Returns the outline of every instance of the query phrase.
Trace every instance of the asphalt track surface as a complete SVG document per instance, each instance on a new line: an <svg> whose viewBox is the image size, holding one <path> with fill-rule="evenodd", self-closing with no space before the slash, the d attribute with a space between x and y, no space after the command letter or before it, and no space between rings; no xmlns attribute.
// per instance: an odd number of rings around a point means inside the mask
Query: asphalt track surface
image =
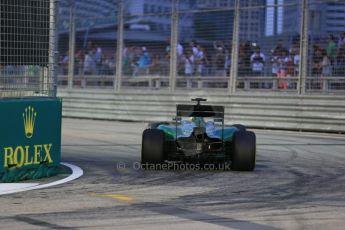
<svg viewBox="0 0 345 230"><path fill-rule="evenodd" d="M137 169L137 163L140 159L141 133L147 124L103 121L63 119L63 161L80 166L84 171L84 176L72 182L50 188L0 196L0 229L219 229L266 229L270 230L283 229L344 229L345 223L345 136L294 132L256 130L257 138L257 166L254 172L239 172L219 170L178 170L148 171Z"/></svg>

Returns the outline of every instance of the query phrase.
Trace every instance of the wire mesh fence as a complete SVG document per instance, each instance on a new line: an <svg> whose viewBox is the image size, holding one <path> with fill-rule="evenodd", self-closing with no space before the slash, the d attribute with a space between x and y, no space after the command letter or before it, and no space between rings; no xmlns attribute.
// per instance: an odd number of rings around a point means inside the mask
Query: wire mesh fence
<svg viewBox="0 0 345 230"><path fill-rule="evenodd" d="M285 90L296 91L297 87L299 64L299 58L300 52L299 48L300 12L301 6L300 1L290 1L284 5L279 1L262 1L261 4L257 2L252 6L246 2L241 2L240 21L239 35L240 39L238 61L238 88L246 90ZM292 11L294 14L293 18L290 18ZM259 22L265 21L265 24Z"/></svg>
<svg viewBox="0 0 345 230"><path fill-rule="evenodd" d="M56 96L56 89L54 79L55 31L55 2L50 0L29 0L25 1L15 0L1 0L0 3L0 98L9 97L44 96Z"/></svg>
<svg viewBox="0 0 345 230"><path fill-rule="evenodd" d="M123 75L122 82L122 87L151 87L151 84L157 84L157 87L164 88L168 86L167 81L170 69L170 51L171 21L171 1L165 1L159 5L145 5L143 9L140 13L127 15L124 19L124 41L122 71ZM155 82L147 81L144 77L162 78L162 82ZM139 77L143 78L143 81L135 80L133 82L130 78L135 79ZM125 10L129 11L132 5L127 4Z"/></svg>
<svg viewBox="0 0 345 230"><path fill-rule="evenodd" d="M195 2L195 4L190 5L184 9L180 6L179 21L177 68L177 88L227 88L231 62L231 47L234 18L234 3L229 1L227 4L221 6L212 4L206 4L202 2ZM186 24L187 20L190 24Z"/></svg>
<svg viewBox="0 0 345 230"><path fill-rule="evenodd" d="M116 72L115 54L117 48L115 38L117 35L117 16L116 5L114 2L104 1L99 5L93 1L61 1L59 9L59 20L58 24L59 40L59 48L58 75L63 77L58 78L59 84L68 84L67 75L74 76L70 83L75 87L80 87L99 86L99 79L103 79L102 85L106 86L113 87L113 79ZM88 82L84 82L87 77Z"/></svg>
<svg viewBox="0 0 345 230"><path fill-rule="evenodd" d="M341 1L328 1L314 0L309 2L310 11L308 17L309 36L308 57L309 62L308 63L306 85L306 90L311 92L314 91L323 91L327 90L336 91L340 91L345 90L345 22L345 2ZM319 22L323 20L323 24Z"/></svg>
<svg viewBox="0 0 345 230"><path fill-rule="evenodd" d="M59 21L59 50L60 54L59 73L59 82L61 86L78 87L101 87L136 88L150 88L166 90L215 88L220 90L237 91L279 91L295 93L314 92L345 92L345 65L343 59L343 38L345 44L345 3L337 0L250 0L246 1L232 0L142 0L138 1L128 0L111 0L83 1L84 10L80 8L81 0L61 0L60 4L65 13L63 19ZM88 6L99 6L90 13Z"/></svg>

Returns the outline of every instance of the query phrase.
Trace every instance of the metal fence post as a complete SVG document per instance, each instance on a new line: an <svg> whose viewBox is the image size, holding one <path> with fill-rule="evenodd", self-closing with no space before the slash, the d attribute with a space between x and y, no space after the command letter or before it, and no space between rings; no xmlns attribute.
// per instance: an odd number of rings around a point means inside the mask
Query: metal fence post
<svg viewBox="0 0 345 230"><path fill-rule="evenodd" d="M178 10L179 4L179 0L173 0L172 5L171 25L171 29L170 50L170 60L169 81L169 88L170 92L174 92L176 86L177 66L177 53L178 35L178 31L179 15Z"/></svg>
<svg viewBox="0 0 345 230"><path fill-rule="evenodd" d="M308 0L302 0L301 19L301 27L300 34L301 32L300 39L300 54L299 73L298 90L298 94L304 94L306 89L306 78L307 74L308 56L308 4Z"/></svg>
<svg viewBox="0 0 345 230"><path fill-rule="evenodd" d="M114 82L114 88L116 92L119 92L121 88L122 66L123 67L122 63L123 61L123 56L122 54L124 46L124 38L123 40L124 34L124 1L122 0L118 0L118 8L117 27L117 39L116 58L116 72Z"/></svg>
<svg viewBox="0 0 345 230"><path fill-rule="evenodd" d="M52 92L50 96L56 97L57 95L57 43L57 10L58 4L56 0L50 0L50 9L49 38L49 59L48 74L47 78L52 80L52 85L53 89L48 90Z"/></svg>
<svg viewBox="0 0 345 230"><path fill-rule="evenodd" d="M236 91L236 80L238 69L238 45L239 29L239 25L240 5L240 0L236 0L235 3L234 21L232 34L231 55L231 66L229 79L228 84L228 90L230 94L234 94Z"/></svg>
<svg viewBox="0 0 345 230"><path fill-rule="evenodd" d="M230 94L234 94L236 91L236 87L238 68L238 55L239 35L239 26L240 6L240 0L235 0L235 10L234 14L233 31L231 55L231 65L230 74L228 82L228 90Z"/></svg>
<svg viewBox="0 0 345 230"><path fill-rule="evenodd" d="M68 53L69 57L68 68L68 87L70 90L73 86L73 81L75 62L75 44L76 40L75 38L76 34L75 17L75 0L72 0L71 2L70 11L70 15L69 22L70 20L69 37L69 49Z"/></svg>

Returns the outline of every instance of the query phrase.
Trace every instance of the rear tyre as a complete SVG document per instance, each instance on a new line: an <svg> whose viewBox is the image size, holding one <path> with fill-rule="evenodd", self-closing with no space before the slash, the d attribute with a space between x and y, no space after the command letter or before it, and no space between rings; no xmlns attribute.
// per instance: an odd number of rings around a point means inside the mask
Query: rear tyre
<svg viewBox="0 0 345 230"><path fill-rule="evenodd" d="M239 132L240 131L246 131L246 127L243 125L239 124L236 124L232 125L232 126L237 128Z"/></svg>
<svg viewBox="0 0 345 230"><path fill-rule="evenodd" d="M254 133L249 131L239 131L234 134L233 143L232 164L232 169L236 171L253 171L255 167L256 157L256 137Z"/></svg>
<svg viewBox="0 0 345 230"><path fill-rule="evenodd" d="M165 159L164 152L164 133L162 130L156 129L147 129L143 132L142 143L141 162L143 167L145 168L145 165L150 164L159 164L163 163Z"/></svg>

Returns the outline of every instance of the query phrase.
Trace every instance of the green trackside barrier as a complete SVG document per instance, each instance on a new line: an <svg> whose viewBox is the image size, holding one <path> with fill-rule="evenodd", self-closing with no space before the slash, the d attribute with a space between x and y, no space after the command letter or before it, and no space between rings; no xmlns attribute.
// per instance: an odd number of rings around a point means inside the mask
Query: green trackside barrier
<svg viewBox="0 0 345 230"><path fill-rule="evenodd" d="M44 177L48 177L57 174L59 168L61 156L61 128L62 100L55 98L30 98L26 99L0 99L0 182L12 182L30 179L38 179Z"/></svg>

